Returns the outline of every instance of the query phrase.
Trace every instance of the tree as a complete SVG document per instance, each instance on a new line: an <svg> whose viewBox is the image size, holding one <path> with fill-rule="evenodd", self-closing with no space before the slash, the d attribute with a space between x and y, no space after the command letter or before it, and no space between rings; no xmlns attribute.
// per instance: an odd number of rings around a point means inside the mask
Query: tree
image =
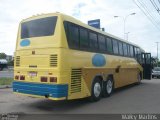
<svg viewBox="0 0 160 120"><path fill-rule="evenodd" d="M160 68L160 62L159 60L158 65Z"/></svg>
<svg viewBox="0 0 160 120"><path fill-rule="evenodd" d="M0 59L6 59L7 55L4 53L0 53Z"/></svg>
<svg viewBox="0 0 160 120"><path fill-rule="evenodd" d="M152 67L153 69L157 64L157 58L155 57L151 57L151 61Z"/></svg>

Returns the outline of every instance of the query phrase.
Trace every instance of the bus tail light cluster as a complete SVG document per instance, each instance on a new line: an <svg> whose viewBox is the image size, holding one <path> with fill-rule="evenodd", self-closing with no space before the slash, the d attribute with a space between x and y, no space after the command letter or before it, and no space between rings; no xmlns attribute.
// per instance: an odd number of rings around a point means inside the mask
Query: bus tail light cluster
<svg viewBox="0 0 160 120"><path fill-rule="evenodd" d="M17 74L15 77L15 80L19 80L19 76Z"/></svg>
<svg viewBox="0 0 160 120"><path fill-rule="evenodd" d="M25 80L25 76L23 75L16 75L15 78L15 80Z"/></svg>
<svg viewBox="0 0 160 120"><path fill-rule="evenodd" d="M20 80L25 80L25 76L24 75L20 75Z"/></svg>
<svg viewBox="0 0 160 120"><path fill-rule="evenodd" d="M41 82L47 82L47 77L41 77Z"/></svg>
<svg viewBox="0 0 160 120"><path fill-rule="evenodd" d="M57 82L57 77L50 77L50 82Z"/></svg>
<svg viewBox="0 0 160 120"><path fill-rule="evenodd" d="M49 82L55 83L56 81L57 83L57 77L49 77ZM48 82L48 77L44 77L44 76L40 78L41 82Z"/></svg>

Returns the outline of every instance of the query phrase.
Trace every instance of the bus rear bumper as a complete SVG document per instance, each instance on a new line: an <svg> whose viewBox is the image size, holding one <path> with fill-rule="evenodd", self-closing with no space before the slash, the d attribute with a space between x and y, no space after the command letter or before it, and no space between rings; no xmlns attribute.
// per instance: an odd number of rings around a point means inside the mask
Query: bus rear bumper
<svg viewBox="0 0 160 120"><path fill-rule="evenodd" d="M26 82L22 82L14 81L12 85L13 87L13 92L16 93L26 94L30 96L37 97L43 97L54 100L62 100L67 99L68 93L68 85L66 84L48 84L36 83Z"/></svg>

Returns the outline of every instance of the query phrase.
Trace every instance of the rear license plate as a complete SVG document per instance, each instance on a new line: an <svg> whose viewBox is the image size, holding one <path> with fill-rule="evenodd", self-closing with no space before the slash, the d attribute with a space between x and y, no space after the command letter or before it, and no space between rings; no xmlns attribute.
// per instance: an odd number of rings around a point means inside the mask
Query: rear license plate
<svg viewBox="0 0 160 120"><path fill-rule="evenodd" d="M29 72L29 76L33 77L37 76L37 72Z"/></svg>

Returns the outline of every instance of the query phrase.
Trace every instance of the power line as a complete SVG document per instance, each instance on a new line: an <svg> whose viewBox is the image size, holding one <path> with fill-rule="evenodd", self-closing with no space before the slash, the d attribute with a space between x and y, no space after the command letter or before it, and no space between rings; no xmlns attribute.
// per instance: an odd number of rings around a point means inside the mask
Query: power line
<svg viewBox="0 0 160 120"><path fill-rule="evenodd" d="M160 16L159 10L160 11L159 7L157 5L154 0L153 1L151 0L150 1Z"/></svg>
<svg viewBox="0 0 160 120"><path fill-rule="evenodd" d="M141 5L143 8L148 14L151 18L153 22L154 22L158 25L160 24L156 21L160 18L156 18L158 17L152 15L151 13L150 15L150 12L148 8L143 1L140 2L139 0L138 1Z"/></svg>
<svg viewBox="0 0 160 120"><path fill-rule="evenodd" d="M143 4L137 0L141 5L143 8L143 10L135 1L136 4L147 17L152 23L154 26L160 30L159 26L158 28L156 24L158 24L155 20L155 18L151 15L147 9L146 5L144 8L144 4L143 6L144 2ZM147 12L148 13L145 12L146 10ZM146 8L145 9L145 7L146 7Z"/></svg>
<svg viewBox="0 0 160 120"><path fill-rule="evenodd" d="M150 17L146 13L143 7L143 9L137 3L135 0L132 1L135 3L139 9L144 13L144 14L157 29L160 30L160 28L159 27L157 27L157 25L155 24L155 21L152 20L153 17L149 13ZM138 1L143 6L143 5ZM151 18L150 17L151 17Z"/></svg>

